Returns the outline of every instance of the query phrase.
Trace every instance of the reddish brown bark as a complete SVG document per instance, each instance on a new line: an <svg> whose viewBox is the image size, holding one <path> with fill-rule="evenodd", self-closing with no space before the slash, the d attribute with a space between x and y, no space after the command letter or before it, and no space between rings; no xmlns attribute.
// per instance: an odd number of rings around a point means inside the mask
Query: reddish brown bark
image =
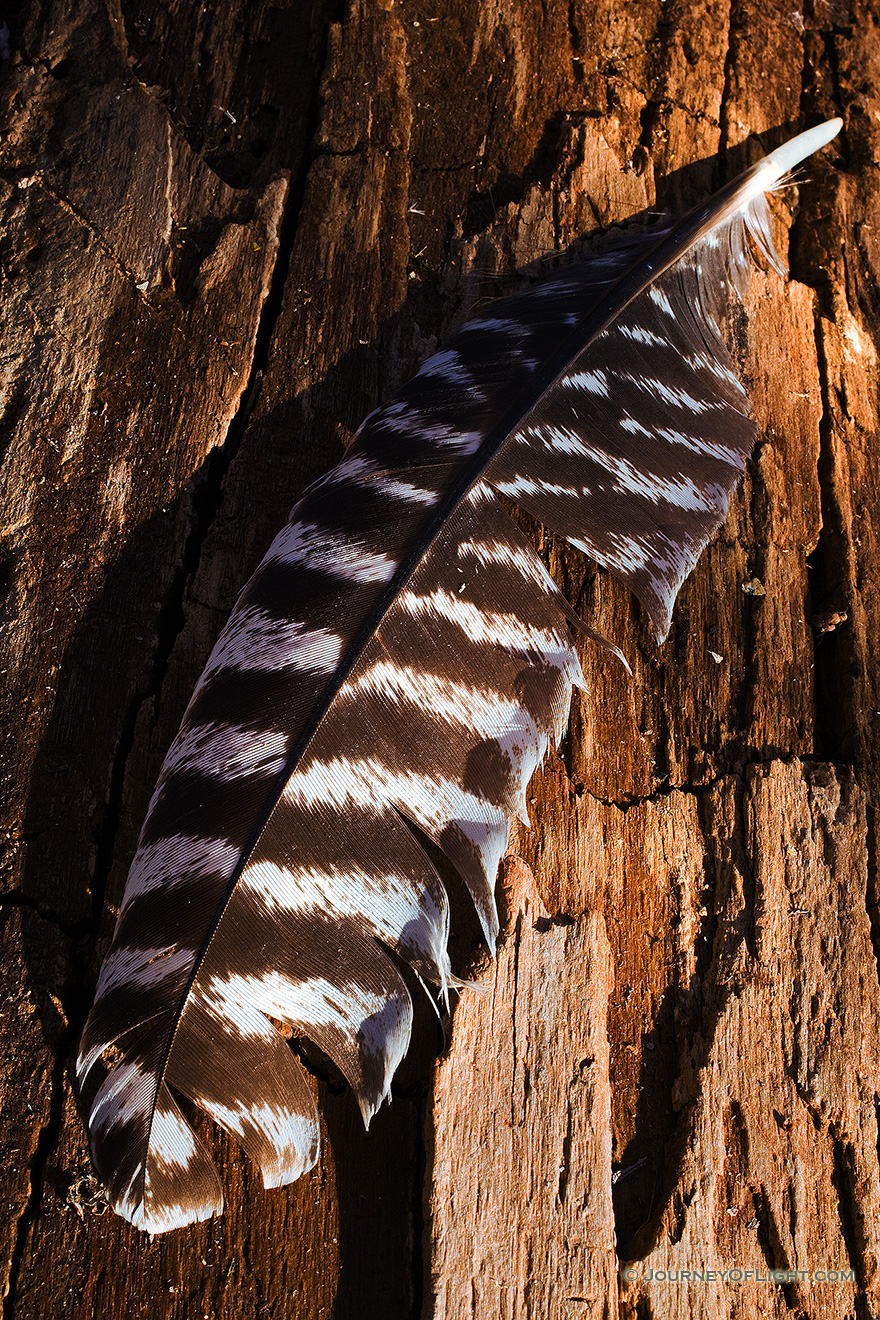
<svg viewBox="0 0 880 1320"><path fill-rule="evenodd" d="M877 326L880 40L874 6L643 0L541 5L527 0L392 0L203 6L188 0L58 0L19 13L0 75L0 268L4 313L0 582L4 594L2 966L4 1052L0 1073L0 1150L5 1168L0 1249L8 1317L139 1315L166 1317L576 1316L875 1315L878 1217L876 908L878 768ZM516 286L518 269L576 251L593 231L688 205L804 121L844 114L840 143L806 167L810 182L773 200L777 235L792 276L757 275L737 340L763 436L726 524L681 595L669 642L655 649L642 613L624 591L535 525L529 527L572 601L630 657L633 680L601 650L583 649L590 692L577 700L568 739L531 788L533 831L520 831L504 877L506 942L456 1008L444 1057L428 1010L391 1105L365 1136L351 1096L314 1077L326 1137L319 1167L292 1188L264 1193L236 1148L202 1125L225 1170L225 1217L151 1242L102 1209L71 1087L70 1062L156 771L224 614L303 486L335 461L356 426L477 303ZM621 1279L616 1254L635 1268L852 1269L849 1284L656 1283ZM455 946L460 969L476 954L468 929ZM823 633L821 616L846 611L846 621Z"/></svg>

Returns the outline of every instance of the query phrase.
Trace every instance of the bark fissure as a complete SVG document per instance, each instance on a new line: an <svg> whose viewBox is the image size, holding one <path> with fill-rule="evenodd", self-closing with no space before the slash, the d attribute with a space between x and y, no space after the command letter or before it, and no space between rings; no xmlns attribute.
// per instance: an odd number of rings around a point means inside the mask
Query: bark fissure
<svg viewBox="0 0 880 1320"><path fill-rule="evenodd" d="M736 25L734 0L729 0L727 14L724 53L722 62L723 79L719 117L719 155L728 151L731 144L730 139L729 114L733 94L736 69L735 56L735 37Z"/></svg>
<svg viewBox="0 0 880 1320"><path fill-rule="evenodd" d="M12 890L0 895L0 911L6 908L22 908L32 912L70 938L75 940L83 937L91 928L88 922L71 923L60 914L26 894Z"/></svg>

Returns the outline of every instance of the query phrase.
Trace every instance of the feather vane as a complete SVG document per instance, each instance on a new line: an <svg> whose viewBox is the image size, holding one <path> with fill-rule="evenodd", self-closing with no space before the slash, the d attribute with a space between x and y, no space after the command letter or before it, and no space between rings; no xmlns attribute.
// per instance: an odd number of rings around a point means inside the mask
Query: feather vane
<svg viewBox="0 0 880 1320"><path fill-rule="evenodd" d="M219 1212L223 1199L212 1160L181 1112L176 1096L190 1100L236 1137L270 1186L295 1180L318 1158L318 1121L304 1073L274 1021L310 1038L334 1060L353 1088L367 1123L385 1096L409 1038L413 1007L395 957L444 990L451 983L446 892L411 822L440 848L467 884L490 947L499 932L493 888L513 815L526 820L525 792L532 773L565 729L572 689L584 683L570 628L578 622L533 548L504 512L498 495L510 497L627 583L646 607L659 639L666 635L677 591L721 519L756 435L746 397L719 331L724 306L746 280L750 238L773 261L764 195L791 166L835 136L839 120L787 143L684 219L564 271L469 323L385 406L368 417L340 464L305 493L243 591L207 662L153 793L82 1043L78 1070L96 1165L115 1208L138 1227L157 1233Z"/></svg>

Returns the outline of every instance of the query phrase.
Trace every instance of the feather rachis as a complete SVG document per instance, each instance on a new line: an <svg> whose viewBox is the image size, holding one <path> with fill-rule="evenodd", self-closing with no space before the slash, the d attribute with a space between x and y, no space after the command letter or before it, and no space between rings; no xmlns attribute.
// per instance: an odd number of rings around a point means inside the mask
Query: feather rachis
<svg viewBox="0 0 880 1320"><path fill-rule="evenodd" d="M244 591L209 660L154 793L82 1049L80 1071L92 1109L93 1150L117 1210L154 1232L217 1212L222 1199L209 1157L180 1114L171 1092L186 1095L241 1141L270 1186L296 1178L317 1156L317 1120L303 1073L270 1018L312 1037L349 1078L367 1121L385 1096L408 1040L412 1013L408 992L385 947L443 988L449 985L446 893L406 818L438 845L466 881L490 945L497 931L494 877L531 774L564 729L572 688L584 682L568 629L572 613L538 558L501 508L495 491L509 495L626 581L647 606L659 637L665 634L677 590L722 516L755 435L744 393L717 332L721 299L702 294L708 284L736 293L751 234L767 235L760 216L764 196L803 144L781 149L680 222L627 249L627 264L572 268L466 326L390 403L367 419L341 465L307 492ZM124 1053L102 1081L96 1064L118 1040Z"/></svg>

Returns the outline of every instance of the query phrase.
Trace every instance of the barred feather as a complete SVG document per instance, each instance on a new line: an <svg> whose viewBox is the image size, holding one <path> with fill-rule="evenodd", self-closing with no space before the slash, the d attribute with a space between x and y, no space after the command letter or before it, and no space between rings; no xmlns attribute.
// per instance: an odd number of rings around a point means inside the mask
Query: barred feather
<svg viewBox="0 0 880 1320"><path fill-rule="evenodd" d="M838 120L795 138L681 221L561 273L466 325L389 404L368 417L340 465L306 492L240 597L196 688L153 795L83 1039L78 1069L97 1167L119 1214L156 1233L218 1213L223 1201L213 1162L181 1113L175 1095L192 1100L239 1140L270 1186L293 1181L318 1158L318 1122L303 1072L271 1018L311 1038L335 1061L356 1092L366 1122L381 1103L409 1040L412 1003L389 950L443 989L449 984L446 892L409 821L436 843L466 881L491 947L499 929L492 890L513 814L525 819L529 777L565 729L572 688L584 682L569 631L574 616L535 552L503 511L497 495L509 496L630 585L664 638L677 592L719 522L755 437L745 394L718 331L723 306L746 278L750 237L773 259L763 196L787 169L835 136Z"/></svg>

